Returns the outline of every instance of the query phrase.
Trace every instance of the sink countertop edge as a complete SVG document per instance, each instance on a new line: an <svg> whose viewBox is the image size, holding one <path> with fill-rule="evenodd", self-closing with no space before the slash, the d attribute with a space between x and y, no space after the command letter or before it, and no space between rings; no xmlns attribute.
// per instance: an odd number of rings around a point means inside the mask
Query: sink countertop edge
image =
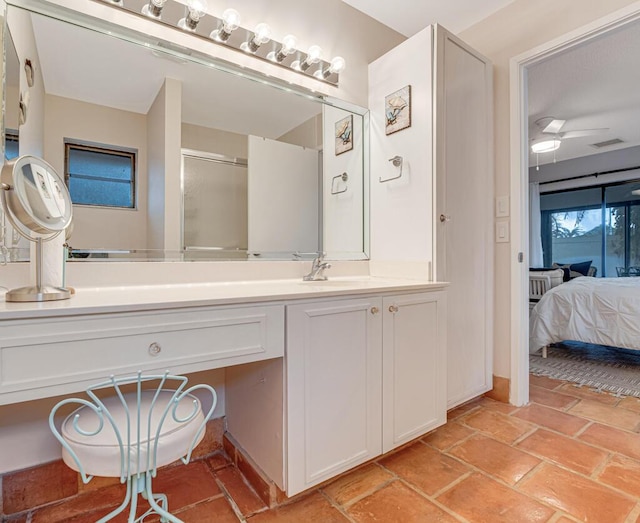
<svg viewBox="0 0 640 523"><path fill-rule="evenodd" d="M182 284L84 288L76 288L72 299L47 302L0 302L0 320L12 320L122 312L137 312L167 309L227 305L257 304L270 302L333 297L365 295L394 292L431 291L445 289L449 283L397 278L376 277L334 278L326 281L304 282L298 279Z"/></svg>

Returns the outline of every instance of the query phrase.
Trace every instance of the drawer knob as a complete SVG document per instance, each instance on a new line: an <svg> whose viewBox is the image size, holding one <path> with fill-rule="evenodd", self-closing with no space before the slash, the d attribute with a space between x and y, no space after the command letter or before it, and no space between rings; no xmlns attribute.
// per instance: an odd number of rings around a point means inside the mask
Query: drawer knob
<svg viewBox="0 0 640 523"><path fill-rule="evenodd" d="M160 353L162 349L160 345L158 343L154 342L152 343L151 343L148 349L148 353L152 356L158 356Z"/></svg>
<svg viewBox="0 0 640 523"><path fill-rule="evenodd" d="M397 310L399 310L397 305L391 305L388 310L390 311L388 312L395 313L399 311Z"/></svg>
<svg viewBox="0 0 640 523"><path fill-rule="evenodd" d="M371 313L375 315L376 314L380 311L379 310L377 306L376 308L375 306L371 308Z"/></svg>

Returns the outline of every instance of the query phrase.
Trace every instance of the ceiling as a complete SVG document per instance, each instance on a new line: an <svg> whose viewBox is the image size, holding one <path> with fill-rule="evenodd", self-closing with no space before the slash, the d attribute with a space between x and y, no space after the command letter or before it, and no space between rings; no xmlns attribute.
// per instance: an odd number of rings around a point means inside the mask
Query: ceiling
<svg viewBox="0 0 640 523"><path fill-rule="evenodd" d="M375 0L342 0L347 4L375 19L402 34L409 37L432 24L438 23L451 32L456 34L480 21L514 1L515 0L395 0L391 1Z"/></svg>
<svg viewBox="0 0 640 523"><path fill-rule="evenodd" d="M546 116L567 120L560 132L587 129L609 128L604 132L596 135L562 140L560 147L555 153L556 162L640 145L640 23L636 23L609 33L590 42L583 44L528 68L529 139L534 140L542 135L535 121ZM623 140L621 144L600 148L591 145L616 138ZM539 164L554 162L554 153L539 154ZM536 165L536 154L530 154L530 165Z"/></svg>

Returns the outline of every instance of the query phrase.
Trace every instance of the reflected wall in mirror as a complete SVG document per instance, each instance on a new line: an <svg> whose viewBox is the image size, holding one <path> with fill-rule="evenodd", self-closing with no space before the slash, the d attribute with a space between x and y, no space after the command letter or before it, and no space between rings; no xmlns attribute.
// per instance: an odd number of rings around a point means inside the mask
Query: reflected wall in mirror
<svg viewBox="0 0 640 523"><path fill-rule="evenodd" d="M36 73L34 87L26 87L25 78L11 79L13 68L7 68L7 84L16 83L18 93L29 90L29 120L19 128L20 154L40 154L64 175L74 202L74 230L69 242L76 253L90 253L90 258L131 258L130 251L136 251L134 258L169 259L292 259L292 254L325 250L332 259L365 259L367 224L364 211L367 189L364 176L368 117L365 108L353 113L334 104L323 103L318 97L278 87L193 61L183 53L171 52L171 44L156 41L142 45L10 5L7 12L8 33L30 42L16 44L18 63L30 58ZM336 156L335 123L353 114L353 149ZM336 191L336 176L346 172L349 179ZM117 197L120 193L133 195L129 200ZM6 37L5 48L10 47L11 37Z"/></svg>

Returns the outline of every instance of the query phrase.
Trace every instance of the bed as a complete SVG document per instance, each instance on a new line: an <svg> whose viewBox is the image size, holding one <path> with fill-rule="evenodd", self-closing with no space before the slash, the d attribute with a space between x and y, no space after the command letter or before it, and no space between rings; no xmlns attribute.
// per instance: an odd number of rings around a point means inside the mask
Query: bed
<svg viewBox="0 0 640 523"><path fill-rule="evenodd" d="M569 340L630 349L640 350L640 278L601 278L579 277L548 290L532 310L530 316L530 335L529 348L532 353L553 343Z"/></svg>

